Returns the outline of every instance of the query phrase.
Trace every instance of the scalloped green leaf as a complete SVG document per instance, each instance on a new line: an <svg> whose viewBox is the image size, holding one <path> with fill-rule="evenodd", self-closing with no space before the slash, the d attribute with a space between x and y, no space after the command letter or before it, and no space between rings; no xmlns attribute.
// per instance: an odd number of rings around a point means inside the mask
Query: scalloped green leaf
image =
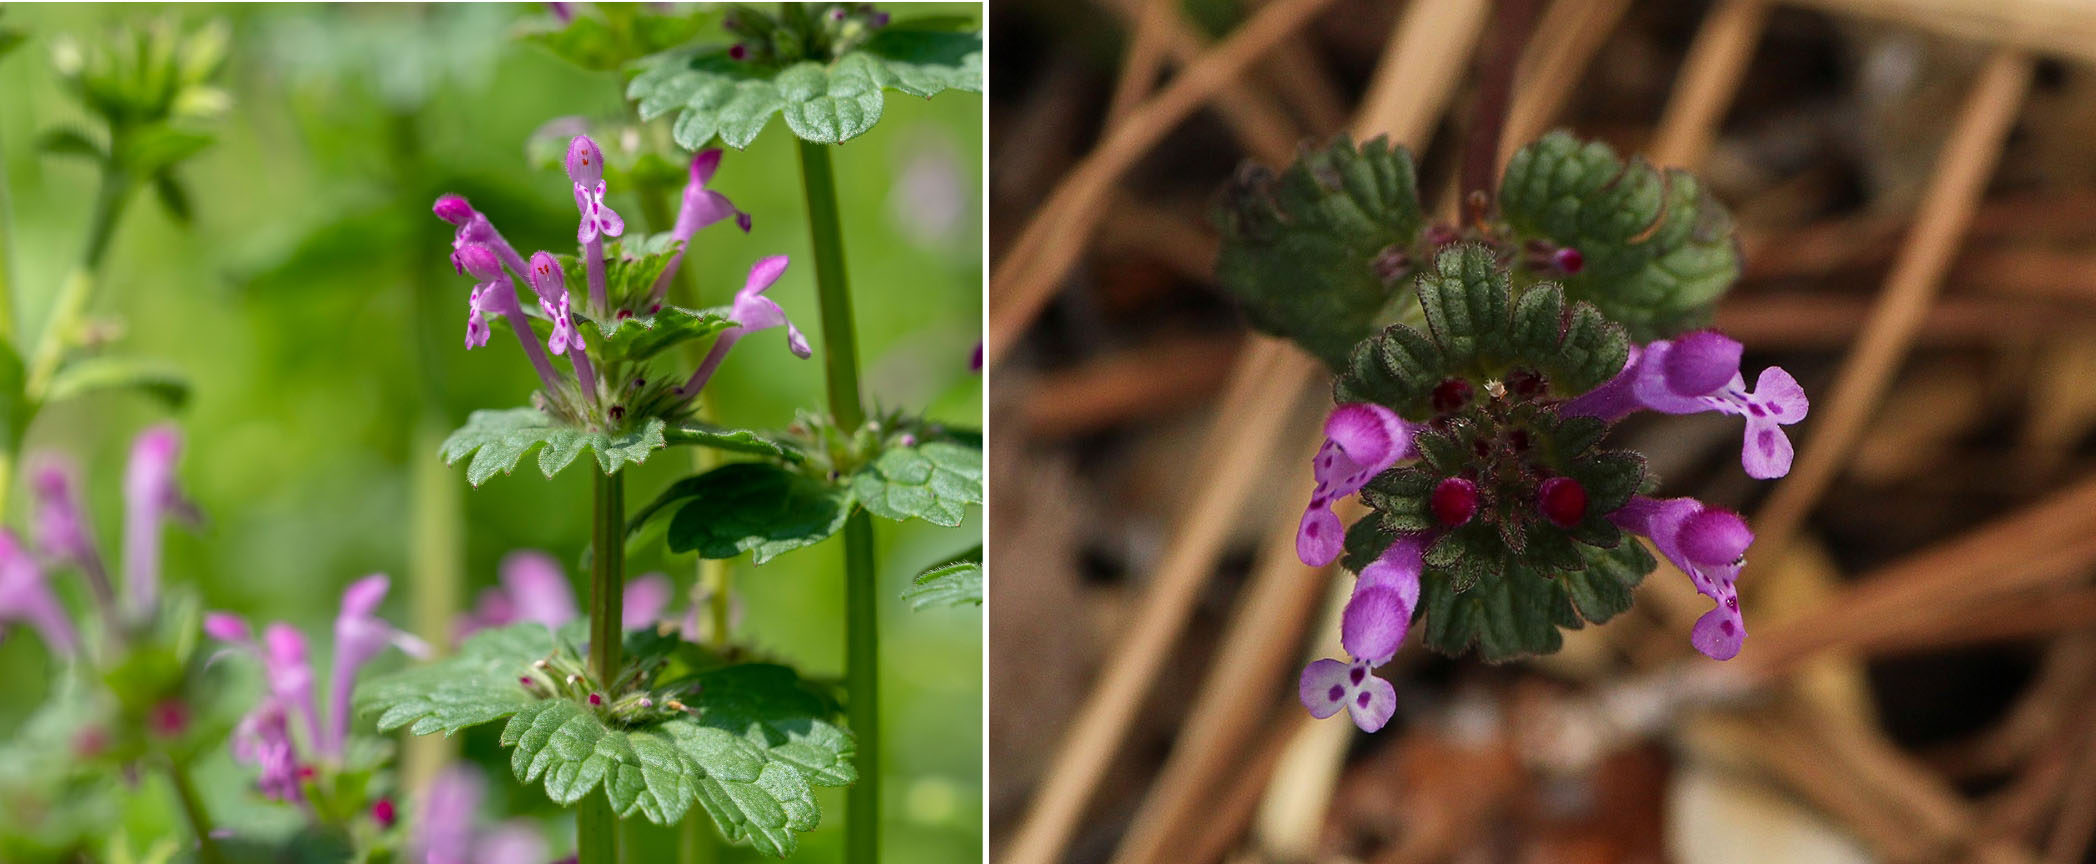
<svg viewBox="0 0 2096 864"><path fill-rule="evenodd" d="M548 656L555 648L554 636L543 625L528 622L472 633L452 656L435 663L412 667L361 682L355 691L358 713L377 716L377 728L383 732L407 726L411 734L424 735L441 731L448 736L459 730L505 718L539 701L521 687L518 680L534 661Z"/></svg>
<svg viewBox="0 0 2096 864"><path fill-rule="evenodd" d="M1636 157L1627 164L1602 142L1584 142L1560 130L1522 148L1511 158L1500 187L1500 213L1522 241L1535 239L1579 249L1585 262L1579 272L1562 278L1568 298L1590 302L1610 320L1621 323L1640 341L1669 335L1708 321L1711 306L1740 276L1741 263L1730 213L1691 175L1679 169L1661 170Z"/></svg>
<svg viewBox="0 0 2096 864"><path fill-rule="evenodd" d="M703 558L731 558L748 551L759 565L782 553L817 543L840 531L851 511L852 497L849 488L833 486L768 463L732 463L677 482L647 506L628 525L634 531L649 518L675 505L666 538L671 552L696 552Z"/></svg>
<svg viewBox="0 0 2096 864"><path fill-rule="evenodd" d="M1358 147L1344 135L1323 149L1308 149L1279 175L1258 163L1247 163L1224 191L1223 202L1213 217L1223 237L1216 269L1219 284L1239 302L1253 327L1294 340L1336 369L1343 368L1354 346L1400 315L1410 313L1407 275L1413 270L1397 259L1410 254L1424 224L1411 154L1379 137Z"/></svg>
<svg viewBox="0 0 2096 864"><path fill-rule="evenodd" d="M687 679L689 713L627 727L613 726L575 700L534 698L517 683L520 673L552 649L553 637L542 625L527 623L476 633L450 659L372 679L358 687L359 711L376 715L382 732L406 726L415 734L446 732L508 718L500 737L520 781L541 783L550 799L567 806L600 788L622 819L637 813L657 824L676 824L695 801L707 810L729 839L747 839L767 854L783 857L796 849L796 833L812 830L820 819L811 786L844 786L856 781L853 737L832 721L838 707L806 688L790 668L769 664L741 664L713 669Z"/></svg>
<svg viewBox="0 0 2096 864"><path fill-rule="evenodd" d="M871 130L881 117L886 88L926 98L946 90L983 91L982 41L980 34L916 30L901 21L830 63L805 60L779 68L729 59L726 46L669 52L641 61L641 71L627 87L627 98L636 101L643 120L681 110L672 130L678 145L696 151L717 137L730 147L745 149L774 115L780 115L796 138L817 143L841 143Z"/></svg>
<svg viewBox="0 0 2096 864"><path fill-rule="evenodd" d="M449 436L439 450L447 465L455 463L469 455L473 457L467 468L468 482L477 487L497 473L510 474L520 459L539 448L539 469L549 479L565 468L586 448L595 453L600 470L613 474L628 464L642 464L653 451L666 447L664 420L650 417L641 427L613 434L576 428L559 423L535 408L473 411L467 423Z"/></svg>
<svg viewBox="0 0 2096 864"><path fill-rule="evenodd" d="M770 457L790 463L801 463L806 457L799 449L783 441L752 430L724 428L697 422L687 422L664 429L665 440L671 445L686 444L702 446L724 451Z"/></svg>
<svg viewBox="0 0 2096 864"><path fill-rule="evenodd" d="M968 605L981 606L984 600L984 586L983 547L979 545L970 550L925 570L917 576L912 587L902 595L918 611L933 608Z"/></svg>
<svg viewBox="0 0 2096 864"><path fill-rule="evenodd" d="M965 515L966 505L983 503L983 461L979 445L972 447L953 439L890 449L852 477L851 488L859 503L874 515L897 521L916 518L946 527L958 527Z"/></svg>

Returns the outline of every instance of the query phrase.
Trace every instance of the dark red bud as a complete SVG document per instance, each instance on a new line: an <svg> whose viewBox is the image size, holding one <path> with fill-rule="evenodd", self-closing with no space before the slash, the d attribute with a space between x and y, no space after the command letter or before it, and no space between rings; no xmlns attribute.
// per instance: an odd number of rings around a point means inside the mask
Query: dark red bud
<svg viewBox="0 0 2096 864"><path fill-rule="evenodd" d="M600 694L592 692L588 697L589 704L594 707L602 705L602 698Z"/></svg>
<svg viewBox="0 0 2096 864"><path fill-rule="evenodd" d="M186 705L177 700L167 700L156 705L149 711L148 724L152 732L159 737L174 737L182 733L187 727L189 715Z"/></svg>
<svg viewBox="0 0 2096 864"><path fill-rule="evenodd" d="M728 54L731 60L740 61L746 59L748 52L747 47L741 43L737 43L730 46Z"/></svg>
<svg viewBox="0 0 2096 864"><path fill-rule="evenodd" d="M396 824L397 816L394 803L389 798L381 797L372 806L372 816L382 829L389 829Z"/></svg>
<svg viewBox="0 0 2096 864"><path fill-rule="evenodd" d="M1532 397L1539 394L1544 390L1545 382L1541 375L1531 370L1516 370L1508 374L1504 382L1509 392L1522 397Z"/></svg>
<svg viewBox="0 0 2096 864"><path fill-rule="evenodd" d="M1469 480L1458 476L1442 480L1431 493L1430 506L1437 521L1445 527L1456 527L1467 523L1475 515L1478 505L1478 497L1475 484Z"/></svg>
<svg viewBox="0 0 2096 864"><path fill-rule="evenodd" d="M1552 264L1562 273L1566 275L1572 275L1580 272L1584 263L1583 256L1578 249L1571 247L1563 247L1552 254Z"/></svg>
<svg viewBox="0 0 2096 864"><path fill-rule="evenodd" d="M1559 527L1570 529L1586 517L1589 503L1587 494L1581 484L1571 478L1559 476L1546 479L1538 489L1538 508L1548 520Z"/></svg>
<svg viewBox="0 0 2096 864"><path fill-rule="evenodd" d="M1473 395L1473 390L1467 382L1458 378L1450 378L1437 385L1432 392L1432 407L1438 413L1447 413L1459 410L1469 403Z"/></svg>

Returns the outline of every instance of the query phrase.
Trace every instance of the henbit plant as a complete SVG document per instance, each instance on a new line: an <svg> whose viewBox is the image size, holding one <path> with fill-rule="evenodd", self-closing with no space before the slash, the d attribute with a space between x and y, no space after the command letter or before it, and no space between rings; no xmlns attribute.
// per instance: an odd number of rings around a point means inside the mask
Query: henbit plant
<svg viewBox="0 0 2096 864"><path fill-rule="evenodd" d="M195 758L224 737L215 692L203 679L204 663L196 654L199 607L188 587L162 584L161 535L167 521L195 524L199 518L174 478L181 437L172 427L155 427L137 436L125 477L121 582L115 581L92 531L73 471L57 458L42 459L31 474L36 507L26 545L10 530L0 528L0 631L23 624L37 631L50 654L62 661L51 695L0 753L0 858L61 856L113 842L107 833L122 778L146 769L168 776L207 863L220 860L210 821L189 772ZM67 610L47 577L52 571L76 571L85 583L92 613L77 616Z"/></svg>
<svg viewBox="0 0 2096 864"><path fill-rule="evenodd" d="M556 803L576 805L581 862L616 861L616 819L639 814L658 824L674 824L696 802L726 835L782 857L819 821L811 787L851 784L853 737L830 723L836 704L787 668L701 648L654 626L624 627L624 469L672 443L695 444L793 462L803 457L771 436L710 426L693 419L692 403L733 346L761 330L784 327L789 351L804 358L811 350L777 304L762 295L789 265L784 255L758 260L731 308L701 311L665 304L661 287L673 279L686 241L699 229L736 216L734 205L706 187L720 159L717 151L696 156L674 230L650 237L625 237L624 219L608 204L602 151L588 135L577 135L565 159L578 212L580 256L520 255L488 219L456 195L438 199L434 212L455 227L452 267L476 281L468 299L466 347L488 345L497 321L511 331L542 384L527 408L477 412L442 448L448 462L471 457L467 478L477 486L537 449L539 467L549 478L591 450L597 479L588 616L548 629L558 616L541 615L473 633L450 659L385 678L363 689L359 701L383 731L406 726L416 735L507 719L502 738L520 780L540 783ZM707 356L688 374L668 375L657 367L670 348L710 339ZM506 600L547 606L541 585L513 584ZM524 308L518 279L532 290L534 310Z"/></svg>
<svg viewBox="0 0 2096 864"><path fill-rule="evenodd" d="M117 28L96 42L62 37L53 42L52 62L69 94L103 125L99 135L75 128L48 129L36 143L46 154L84 159L96 167L99 180L81 259L56 292L51 314L30 354L14 318L13 284L0 261L0 515L4 515L13 472L28 425L47 406L94 392L125 389L143 392L178 408L187 398L187 381L161 363L103 353L105 338L84 321L118 224L136 192L149 186L169 213L183 223L192 217L191 197L176 168L214 142L203 123L224 113L231 103L227 94L210 83L225 59L230 30L218 21L186 33L164 18L143 28ZM6 254L6 240L0 237L0 254ZM0 35L0 44L16 41Z"/></svg>
<svg viewBox="0 0 2096 864"><path fill-rule="evenodd" d="M983 502L980 436L901 412L869 412L859 379L857 343L830 147L866 133L880 120L887 88L927 98L947 90L982 92L981 33L956 32L966 19L897 20L869 5L841 3L781 4L774 14L749 6L733 5L720 21L728 40L641 57L626 67L637 72L625 89L643 121L676 113L672 134L678 145L697 152L717 139L738 150L749 145L777 113L797 140L821 311L828 412L801 416L787 438L804 459L724 465L678 482L632 520L636 529L675 506L666 531L670 549L723 558L749 551L756 562L842 533L846 573L846 697L850 726L859 740L857 776L847 802L846 860L869 863L880 858L879 590L870 515L958 527L969 507ZM980 546L974 557L952 560L923 573L910 595L917 606L981 603Z"/></svg>
<svg viewBox="0 0 2096 864"><path fill-rule="evenodd" d="M1734 583L1754 536L1741 516L1688 498L1659 499L1641 454L1601 446L1613 423L1638 410L1677 414L1715 411L1745 418L1742 467L1757 480L1786 475L1793 451L1782 427L1803 420L1810 406L1802 388L1782 368L1765 368L1750 391L1741 370L1743 345L1700 325L1740 271L1729 215L1687 173L1656 169L1560 131L1519 150L1500 184L1495 218L1479 190L1464 225L1429 225L1420 208L1409 155L1378 141L1358 148L1345 139L1306 153L1282 175L1249 166L1228 189L1217 219L1225 236L1217 274L1256 326L1298 342L1334 368L1334 402L1312 470L1316 483L1298 531L1297 555L1313 567L1341 558L1359 577L1341 620L1346 660L1318 659L1301 674L1299 698L1320 719L1345 708L1363 731L1377 731L1396 711L1395 688L1370 673L1394 656L1412 624L1423 619L1427 646L1454 656L1475 648L1491 663L1559 650L1562 629L1602 623L1630 607L1632 590L1657 563L1630 535L1645 537L1715 604L1694 626L1690 643L1713 660L1735 657L1747 636ZM1357 493L1373 512L1343 530L1331 506Z"/></svg>

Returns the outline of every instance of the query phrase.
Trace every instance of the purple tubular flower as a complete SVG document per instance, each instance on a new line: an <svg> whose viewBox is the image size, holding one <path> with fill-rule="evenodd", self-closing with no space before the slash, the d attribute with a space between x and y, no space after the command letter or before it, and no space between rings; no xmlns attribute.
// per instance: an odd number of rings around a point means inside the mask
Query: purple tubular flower
<svg viewBox="0 0 2096 864"><path fill-rule="evenodd" d="M55 655L72 656L77 646L77 638L70 620L46 581L42 570L21 545L11 530L0 529L0 631L13 622L25 622L38 631L50 652Z"/></svg>
<svg viewBox="0 0 2096 864"><path fill-rule="evenodd" d="M415 823L410 846L410 860L424 864L471 864L474 844L473 823L484 794L484 780L476 770L456 763L435 778L425 795L424 806Z"/></svg>
<svg viewBox="0 0 2096 864"><path fill-rule="evenodd" d="M304 718L309 740L318 747L325 739L322 735L313 686L313 679L304 636L295 627L279 622L265 628L261 645L261 657L271 698L283 706L286 713L296 712Z"/></svg>
<svg viewBox="0 0 2096 864"><path fill-rule="evenodd" d="M1391 410L1371 403L1350 403L1336 406L1325 425L1326 441L1312 462L1317 484L1300 524L1297 539L1298 556L1305 564L1322 567L1337 559L1343 545L1343 532L1338 517L1330 508L1333 503L1356 492L1372 478L1413 453L1411 428Z"/></svg>
<svg viewBox="0 0 2096 864"><path fill-rule="evenodd" d="M1691 498L1655 499L1637 496L1609 517L1625 530L1648 536L1661 554L1690 577L1697 591L1717 602L1714 608L1700 617L1691 632L1691 643L1698 651L1715 660L1729 660L1738 654L1747 635L1739 605L1735 581L1744 563L1744 554L1755 538L1742 517L1721 508L1710 508Z"/></svg>
<svg viewBox="0 0 2096 864"><path fill-rule="evenodd" d="M687 400L697 395L736 342L750 333L783 325L787 328L789 350L795 355L804 359L812 356L812 350L802 333L787 318L777 303L762 295L783 273L789 262L788 256L771 256L756 262L749 272L744 288L737 293L730 315L736 326L727 330L720 335L702 363L678 393Z"/></svg>
<svg viewBox="0 0 2096 864"><path fill-rule="evenodd" d="M1623 371L1608 383L1566 404L1567 414L1594 416L1613 421L1641 407L1673 415L1714 411L1746 418L1742 465L1748 475L1757 479L1773 479L1788 474L1795 450L1781 427L1801 421L1809 411L1809 400L1794 378L1779 366L1762 369L1753 391L1747 391L1739 366L1743 348L1738 342L1712 330L1690 332L1675 340L1659 340L1633 351Z"/></svg>
<svg viewBox="0 0 2096 864"><path fill-rule="evenodd" d="M489 297L489 302L483 303L483 296L491 293L493 289L477 285L469 295L469 313L468 326L464 344L467 349L485 346L491 337L491 329L484 317L484 313L495 311L491 306L494 298Z"/></svg>
<svg viewBox="0 0 2096 864"><path fill-rule="evenodd" d="M267 696L239 722L232 737L231 750L235 761L260 767L257 787L267 797L288 803L302 800L298 752L290 733L286 711L282 702L273 696Z"/></svg>
<svg viewBox="0 0 2096 864"><path fill-rule="evenodd" d="M1408 535L1398 539L1362 571L1342 618L1342 643L1348 654L1366 661L1373 667L1390 662L1405 637L1420 595L1420 578L1424 566L1422 557L1425 544L1418 535Z"/></svg>
<svg viewBox="0 0 2096 864"><path fill-rule="evenodd" d="M75 496L72 471L60 462L48 461L33 470L32 485L37 507L32 521L34 544L47 559L60 566L76 566L85 574L93 597L106 622L115 625L119 609L112 584L89 531L89 523Z"/></svg>
<svg viewBox="0 0 2096 864"><path fill-rule="evenodd" d="M196 510L182 494L175 481L174 469L181 447L181 434L173 426L163 425L147 429L134 440L125 480L124 566L127 613L135 620L149 619L157 607L162 521L171 516L192 524L201 520Z"/></svg>
<svg viewBox="0 0 2096 864"><path fill-rule="evenodd" d="M578 242L585 244L592 310L599 314L608 309L606 294L603 253L603 237L621 237L624 227L623 219L603 202L607 190L603 178L603 154L589 135L577 135L572 139L566 158L566 169L573 185L574 198L581 217L577 232Z"/></svg>
<svg viewBox="0 0 2096 864"><path fill-rule="evenodd" d="M1372 733L1385 726L1395 711L1395 689L1389 682L1371 675L1371 670L1393 658L1404 638L1419 600L1425 541L1419 534L1399 537L1376 560L1363 569L1342 617L1342 645L1354 659L1350 664L1332 659L1318 659L1305 668L1299 683L1299 698L1315 718L1327 718L1344 706L1360 729Z"/></svg>
<svg viewBox="0 0 2096 864"><path fill-rule="evenodd" d="M717 171L723 152L717 148L699 152L693 157L689 171L690 178L683 192L682 202L672 233L678 243L678 250L651 290L650 304L659 303L666 297L669 285L677 272L691 239L697 231L731 216L746 234L753 224L748 214L738 210L729 199L720 193L707 189L706 185Z"/></svg>
<svg viewBox="0 0 2096 864"><path fill-rule="evenodd" d="M552 255L542 250L533 254L526 277L538 297L540 309L554 324L546 345L553 354L565 354L569 359L585 394L595 394L596 378L592 364L587 355L580 331L575 326L571 313L570 296L565 287L563 270Z"/></svg>
<svg viewBox="0 0 2096 864"><path fill-rule="evenodd" d="M490 312L503 315L509 322L529 360L549 393L558 387L559 378L536 339L516 294L514 283L502 270L495 253L489 246L475 243L459 247L451 258L460 273L472 276L478 282L469 297L467 348L485 344L490 334L483 315ZM518 261L518 269L529 277L531 270Z"/></svg>
<svg viewBox="0 0 2096 864"><path fill-rule="evenodd" d="M373 574L355 582L345 590L335 627L335 648L330 690L332 711L327 739L320 745L321 753L340 759L347 739L352 695L356 672L390 644L413 657L427 657L430 653L427 645L415 637L394 627L375 615L389 588L389 580L384 574Z"/></svg>
<svg viewBox="0 0 2096 864"><path fill-rule="evenodd" d="M464 269L458 262L458 251L470 244L486 245L497 254L501 262L517 272L523 272L525 268L523 259L484 215L473 209L466 198L456 195L445 195L437 198L433 206L433 214L456 227L454 238L454 267L462 273Z"/></svg>
<svg viewBox="0 0 2096 864"><path fill-rule="evenodd" d="M572 4L564 2L550 2L546 4L551 14L563 24L573 21L574 14Z"/></svg>

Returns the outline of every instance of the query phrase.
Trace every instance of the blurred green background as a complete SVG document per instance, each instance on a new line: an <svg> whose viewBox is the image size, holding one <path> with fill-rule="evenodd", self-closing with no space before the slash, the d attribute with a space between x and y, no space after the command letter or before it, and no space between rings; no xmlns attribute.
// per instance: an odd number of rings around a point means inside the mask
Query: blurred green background
<svg viewBox="0 0 2096 864"><path fill-rule="evenodd" d="M215 146L179 170L194 192L195 222L177 223L148 194L135 199L118 228L93 314L127 353L165 359L188 375L194 395L175 417L189 440L180 475L211 521L202 533L169 533L166 578L198 587L207 605L326 634L342 587L369 571L396 576L386 615L406 625L417 541L440 563L456 547L465 603L495 580L497 560L515 548L546 549L579 573L589 510L588 474L575 469L549 482L527 467L475 490L436 460L433 443L475 409L522 405L535 379L512 343L462 350L468 284L446 262L451 229L428 212L436 193L465 193L522 250L572 251L575 213L565 176L526 164L528 136L552 117L620 118L628 113L613 75L580 71L515 35L549 15L543 5L227 6L9 5L0 21L28 31L29 42L0 61L0 154L4 154L10 267L24 331L39 333L60 279L78 257L94 193L92 168L33 152L34 135L57 126L93 127L57 86L47 58L54 34L92 38L113 23L159 15L229 21L235 44L221 82L234 96ZM933 418L975 427L982 413L982 380L967 367L981 324L981 97L956 92L926 101L890 91L880 125L835 150L861 353L872 401L882 407L923 406ZM981 858L981 616L976 610L911 611L899 597L917 571L980 541L980 513L960 532L880 521L888 860L976 861ZM685 262L701 293L686 305L724 305L757 257L788 253L795 261L770 295L821 345L794 140L774 121L746 152L730 151L712 185L755 217L749 236L722 224L701 232ZM730 566L745 611L738 637L819 677L842 676L843 588L839 544L832 542L755 567L742 558ZM119 394L61 405L38 418L26 452L61 451L80 463L99 538L119 537L121 473L130 437L167 411L144 397ZM709 388L723 424L778 428L823 399L821 364L790 357L776 331L743 342ZM544 816L552 850L571 851L572 820L513 779L487 727L460 738L491 779L489 806ZM46 689L50 660L34 637L0 642L0 735L20 723ZM215 817L233 828L290 817L249 792L249 773L219 753L201 769ZM164 787L148 782L130 806L124 831L138 840L181 830ZM837 860L841 844L842 790L823 790L824 827L805 837L795 861ZM631 509L690 468L689 450L667 451L628 479ZM665 571L688 589L694 562L636 546L628 572ZM629 861L667 850L673 832L643 826L630 834ZM884 5L898 17L981 13L977 4ZM463 507L457 535L411 517L434 507ZM612 202L634 230L649 229L640 203L614 189ZM82 610L80 587L67 577L60 589ZM722 860L758 860L742 848Z"/></svg>

